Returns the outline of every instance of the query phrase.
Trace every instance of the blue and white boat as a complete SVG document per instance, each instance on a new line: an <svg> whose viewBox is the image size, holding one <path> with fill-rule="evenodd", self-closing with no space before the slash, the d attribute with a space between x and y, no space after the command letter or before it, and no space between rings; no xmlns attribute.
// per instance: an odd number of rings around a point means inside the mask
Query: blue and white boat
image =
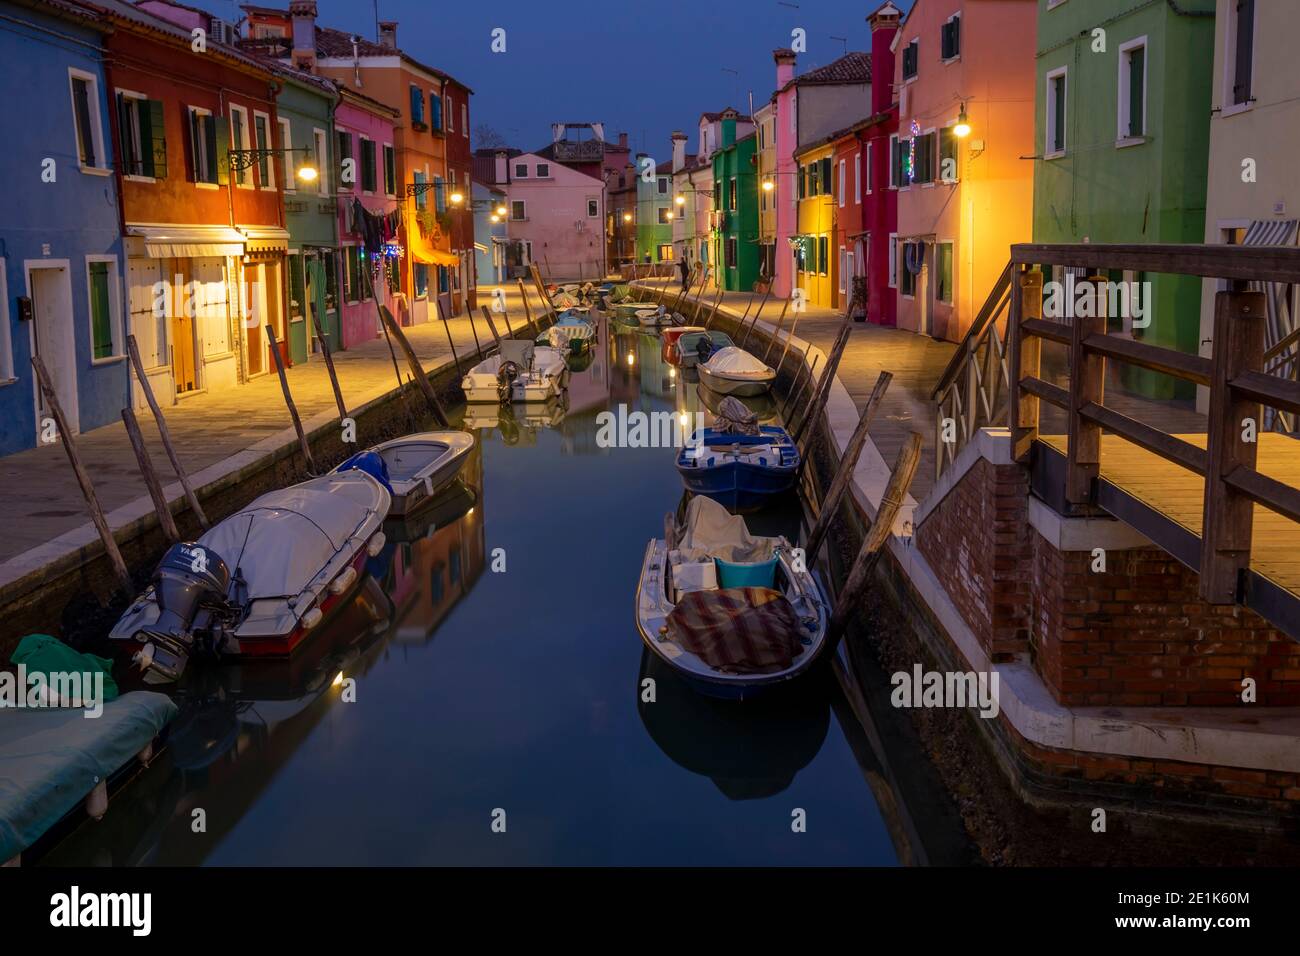
<svg viewBox="0 0 1300 956"><path fill-rule="evenodd" d="M786 430L778 426L757 426L757 434L742 434L714 427L696 433L677 458L677 467L686 488L694 494L709 497L734 512L754 510L763 506L772 497L787 491L794 486L801 458L795 442Z"/></svg>
<svg viewBox="0 0 1300 956"><path fill-rule="evenodd" d="M576 310L568 310L558 317L556 323L545 331L537 340L538 344L545 345L563 352L567 351L577 353L593 344L596 336L595 326Z"/></svg>

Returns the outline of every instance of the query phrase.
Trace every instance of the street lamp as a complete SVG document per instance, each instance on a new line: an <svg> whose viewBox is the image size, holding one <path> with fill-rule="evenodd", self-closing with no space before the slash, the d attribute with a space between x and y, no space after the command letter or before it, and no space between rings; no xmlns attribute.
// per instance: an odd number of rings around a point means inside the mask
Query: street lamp
<svg viewBox="0 0 1300 956"><path fill-rule="evenodd" d="M312 151L310 147L276 149L266 148L234 150L228 150L228 165L231 171L245 171L264 161L290 153L303 152L306 156L296 172L297 178L308 183L316 181L318 177L318 171L312 162Z"/></svg>
<svg viewBox="0 0 1300 956"><path fill-rule="evenodd" d="M774 183L769 177L762 182L762 189L766 192L771 192L774 188Z"/></svg>
<svg viewBox="0 0 1300 956"><path fill-rule="evenodd" d="M460 205L464 200L464 196L459 192L454 192L449 196L450 202L454 205Z"/></svg>
<svg viewBox="0 0 1300 956"><path fill-rule="evenodd" d="M507 212L507 208L502 204L497 206L496 210L496 214L501 217L505 216Z"/></svg>
<svg viewBox="0 0 1300 956"><path fill-rule="evenodd" d="M685 196L678 194L675 199L676 204L679 206L684 206L686 202Z"/></svg>
<svg viewBox="0 0 1300 956"><path fill-rule="evenodd" d="M956 124L953 129L953 134L959 138L963 138L969 135L971 131L971 127L969 123L964 102L960 110Z"/></svg>
<svg viewBox="0 0 1300 956"><path fill-rule="evenodd" d="M632 219L632 214L625 212L623 216L624 223L625 222L631 223Z"/></svg>

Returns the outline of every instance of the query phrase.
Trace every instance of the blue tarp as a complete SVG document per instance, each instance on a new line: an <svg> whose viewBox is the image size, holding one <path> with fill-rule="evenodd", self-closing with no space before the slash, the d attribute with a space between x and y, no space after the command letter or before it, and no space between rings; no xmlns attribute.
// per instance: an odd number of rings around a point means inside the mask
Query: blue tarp
<svg viewBox="0 0 1300 956"><path fill-rule="evenodd" d="M82 801L102 781L126 765L176 716L177 706L163 694L135 690L107 703L98 718L87 718L83 710L75 708L0 708L0 864L29 846Z"/></svg>

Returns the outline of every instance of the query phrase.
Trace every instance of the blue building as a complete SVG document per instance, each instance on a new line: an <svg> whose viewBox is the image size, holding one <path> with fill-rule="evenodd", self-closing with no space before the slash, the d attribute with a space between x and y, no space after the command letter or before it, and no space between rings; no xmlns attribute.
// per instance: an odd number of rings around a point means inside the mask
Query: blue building
<svg viewBox="0 0 1300 956"><path fill-rule="evenodd" d="M0 113L0 183L0 355L0 455L32 447L54 436L53 419L35 383L31 357L38 353L49 372L71 430L81 432L118 420L129 394L122 248L100 25L91 13L76 13L76 6L0 0L0 87L11 94Z"/></svg>
<svg viewBox="0 0 1300 956"><path fill-rule="evenodd" d="M505 192L476 180L472 184L471 196L474 215L474 231L476 286L482 288L503 284L507 276L505 244L507 240L507 205Z"/></svg>

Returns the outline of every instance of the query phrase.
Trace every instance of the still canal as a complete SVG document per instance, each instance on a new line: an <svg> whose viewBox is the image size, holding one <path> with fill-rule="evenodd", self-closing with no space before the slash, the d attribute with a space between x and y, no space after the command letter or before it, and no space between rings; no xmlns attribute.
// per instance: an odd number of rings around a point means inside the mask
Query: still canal
<svg viewBox="0 0 1300 956"><path fill-rule="evenodd" d="M476 407L458 413L480 440L457 485L412 519L387 525L388 547L371 564L373 578L353 605L288 662L213 668L189 676L165 754L114 799L104 820L84 824L45 859L54 864L368 865L411 864L881 865L898 862L897 840L850 742L852 717L828 668L815 669L778 697L733 703L699 697L645 652L633 620L633 600L644 549L682 497L671 449L600 447L597 414L605 409L677 413L704 410L694 377L663 362L656 335L611 325L603 329L589 366L573 373L566 407ZM752 531L796 535L800 507L796 501L751 521ZM655 702L641 699L646 677L655 679Z"/></svg>

